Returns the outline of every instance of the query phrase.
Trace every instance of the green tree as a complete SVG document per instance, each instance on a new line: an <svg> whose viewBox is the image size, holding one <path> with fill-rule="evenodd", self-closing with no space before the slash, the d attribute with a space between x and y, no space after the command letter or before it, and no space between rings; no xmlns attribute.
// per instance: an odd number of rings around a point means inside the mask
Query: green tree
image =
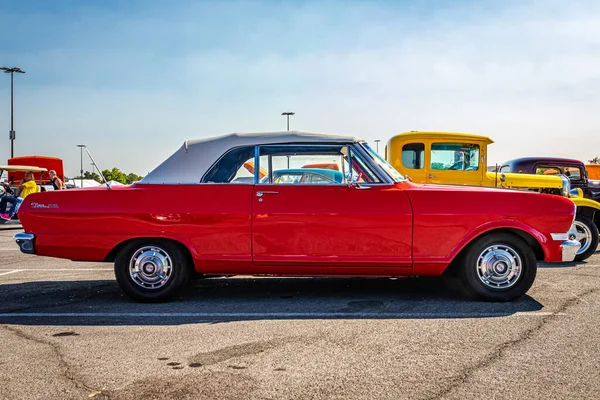
<svg viewBox="0 0 600 400"><path fill-rule="evenodd" d="M118 168L115 167L111 169L106 169L102 171L102 175L103 175L107 182L112 180L119 182L123 184L131 184L138 181L142 179L143 177L133 173L126 174ZM83 179L92 179L100 183L104 183L98 173L86 171L84 174ZM75 177L71 179L81 179L80 175Z"/></svg>
<svg viewBox="0 0 600 400"><path fill-rule="evenodd" d="M94 180L100 183L102 182L101 179L101 178L97 173L93 172L85 171L83 177L83 179L90 180ZM71 179L81 179L81 175L80 175L73 178Z"/></svg>
<svg viewBox="0 0 600 400"><path fill-rule="evenodd" d="M112 180L123 184L127 184L127 176L118 168L115 167L110 170L107 169L102 171L102 174L108 182Z"/></svg>
<svg viewBox="0 0 600 400"><path fill-rule="evenodd" d="M138 175L134 173L129 173L126 177L127 184L130 184L138 181L142 179L143 177Z"/></svg>

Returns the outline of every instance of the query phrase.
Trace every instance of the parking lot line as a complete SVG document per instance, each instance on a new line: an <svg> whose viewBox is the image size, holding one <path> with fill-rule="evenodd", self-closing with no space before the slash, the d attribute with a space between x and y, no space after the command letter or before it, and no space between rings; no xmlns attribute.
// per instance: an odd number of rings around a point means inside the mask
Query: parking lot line
<svg viewBox="0 0 600 400"><path fill-rule="evenodd" d="M565 313L547 312L540 311L536 312L516 312L512 314L487 312L457 313L404 313L400 312L396 313L379 313L375 312L345 313L328 312L316 313L202 313L192 312L186 313L168 312L146 313L148 312L132 313L117 313L103 312L93 313L89 312L81 313L0 313L0 318L95 318L118 318L122 317L133 318L154 318L158 317L163 318L169 317L174 318L232 318L236 319L247 318L283 318L292 319L296 318L300 319L313 318L368 318L385 319L408 318L471 318L494 317L541 317L555 315L566 315Z"/></svg>
<svg viewBox="0 0 600 400"><path fill-rule="evenodd" d="M4 272L0 273L0 276L6 275L18 272L21 272L22 270L17 269L15 270L9 270L8 272Z"/></svg>
<svg viewBox="0 0 600 400"><path fill-rule="evenodd" d="M27 268L29 269L14 270L17 271L23 272L36 271L36 272L43 271L53 272L60 271L112 271L115 269L111 268L51 268L43 269ZM1 269L0 267L0 271L9 271L9 269ZM0 275L4 275L1 272Z"/></svg>

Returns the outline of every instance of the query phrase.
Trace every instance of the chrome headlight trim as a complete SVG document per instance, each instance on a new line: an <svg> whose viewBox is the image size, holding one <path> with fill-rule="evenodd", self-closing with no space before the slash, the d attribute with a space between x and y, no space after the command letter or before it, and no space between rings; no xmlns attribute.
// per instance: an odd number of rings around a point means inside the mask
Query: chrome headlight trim
<svg viewBox="0 0 600 400"><path fill-rule="evenodd" d="M560 175L560 177L563 183L563 187L562 188L561 193L563 197L569 197L571 188L571 184L570 179L563 175Z"/></svg>

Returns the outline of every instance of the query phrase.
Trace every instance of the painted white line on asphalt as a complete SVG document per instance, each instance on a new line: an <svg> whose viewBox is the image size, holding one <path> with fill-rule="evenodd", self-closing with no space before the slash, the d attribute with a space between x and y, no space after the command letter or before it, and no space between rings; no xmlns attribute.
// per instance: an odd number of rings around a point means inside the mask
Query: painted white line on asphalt
<svg viewBox="0 0 600 400"><path fill-rule="evenodd" d="M20 251L20 249L18 248L0 248L0 251Z"/></svg>
<svg viewBox="0 0 600 400"><path fill-rule="evenodd" d="M0 273L0 276L6 275L19 272L23 271L21 270L20 270L16 269L18 270L13 270L6 272Z"/></svg>
<svg viewBox="0 0 600 400"><path fill-rule="evenodd" d="M50 272L61 271L114 271L114 269L112 268L78 268L80 269L74 268L71 269L67 268L58 268L38 269L33 268L31 269L26 269L18 270L23 272L34 271L46 271ZM0 269L0 271L7 270L9 269Z"/></svg>
<svg viewBox="0 0 600 400"><path fill-rule="evenodd" d="M366 312L356 313L276 313L201 313L193 312L185 313L169 312L147 313L113 313L107 312L91 313L0 313L0 318L42 318L46 317L55 318L117 318L121 317L134 318L154 318L158 317L163 318L167 317L178 318L371 318L378 319L413 318L430 318L434 319L443 318L471 318L494 317L539 317L555 315L566 315L565 313L543 312L518 312L508 315L504 313L480 313L476 312L472 313L425 313L404 313L400 312L396 313L370 313Z"/></svg>

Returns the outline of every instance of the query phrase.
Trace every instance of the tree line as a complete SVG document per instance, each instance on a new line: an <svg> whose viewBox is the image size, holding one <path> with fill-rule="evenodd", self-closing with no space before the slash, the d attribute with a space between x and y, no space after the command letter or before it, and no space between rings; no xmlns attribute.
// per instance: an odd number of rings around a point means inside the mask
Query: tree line
<svg viewBox="0 0 600 400"><path fill-rule="evenodd" d="M129 184L133 183L142 179L143 177L134 173L127 174L123 172L118 168L115 167L110 170L108 169L102 170L102 174L107 181L114 181L119 182L123 184ZM103 183L102 179L98 173L86 171L83 176L83 179L89 179L94 180L100 183ZM81 176L78 176L72 179L81 179Z"/></svg>

